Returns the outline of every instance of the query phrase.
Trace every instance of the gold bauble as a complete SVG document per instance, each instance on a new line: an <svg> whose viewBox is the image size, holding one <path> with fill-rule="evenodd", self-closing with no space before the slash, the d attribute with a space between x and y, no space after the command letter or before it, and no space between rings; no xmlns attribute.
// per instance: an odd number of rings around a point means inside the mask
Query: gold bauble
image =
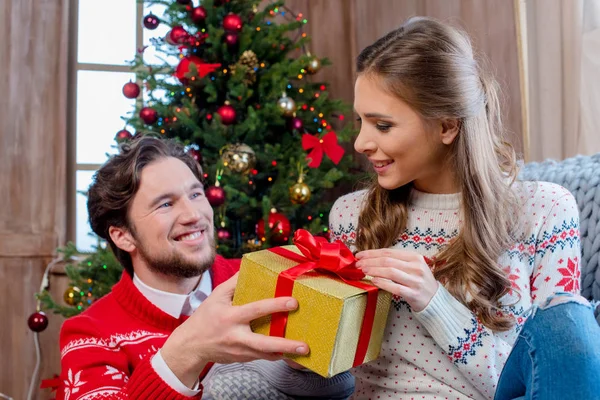
<svg viewBox="0 0 600 400"><path fill-rule="evenodd" d="M248 174L254 167L256 163L256 156L252 148L245 144L240 143L238 144L228 144L220 150L221 159L225 167L232 171L243 174Z"/></svg>
<svg viewBox="0 0 600 400"><path fill-rule="evenodd" d="M255 83L256 79L256 73L255 68L259 66L257 55L251 50L247 50L241 56L237 63L229 66L232 74L235 74L237 71L237 66L242 65L246 67L246 71L244 79L247 84Z"/></svg>
<svg viewBox="0 0 600 400"><path fill-rule="evenodd" d="M291 117L295 113L296 109L296 104L294 100L290 97L288 97L285 93L278 101L278 107L284 116Z"/></svg>
<svg viewBox="0 0 600 400"><path fill-rule="evenodd" d="M306 68L309 74L314 74L318 72L320 70L321 66L321 62L318 58L314 57L309 61L309 62Z"/></svg>
<svg viewBox="0 0 600 400"><path fill-rule="evenodd" d="M69 287L64 293L63 298L66 304L70 305L71 306L75 306L81 299L81 290L77 287Z"/></svg>
<svg viewBox="0 0 600 400"><path fill-rule="evenodd" d="M300 181L289 188L290 201L294 204L304 204L310 200L311 195L311 191L309 187L306 183Z"/></svg>

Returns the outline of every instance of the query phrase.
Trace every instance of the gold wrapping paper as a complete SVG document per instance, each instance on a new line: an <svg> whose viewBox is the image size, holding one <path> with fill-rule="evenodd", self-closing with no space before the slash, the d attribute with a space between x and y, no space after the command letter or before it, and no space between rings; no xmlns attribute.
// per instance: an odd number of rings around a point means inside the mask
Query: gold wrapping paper
<svg viewBox="0 0 600 400"><path fill-rule="evenodd" d="M352 368L366 305L366 292L325 275L312 271L297 278L294 284L292 296L298 300L299 306L297 310L289 313L285 334L286 338L307 342L311 352L305 356L286 354L285 356L324 377L330 377ZM264 250L243 255L237 286L234 295L233 305L240 305L274 296L278 273L297 265L299 263L268 251ZM379 289L376 311L370 340L364 363L376 359L379 355L391 301L391 293ZM271 317L267 316L253 321L250 326L254 332L269 335ZM288 250L301 254L295 246L283 246Z"/></svg>

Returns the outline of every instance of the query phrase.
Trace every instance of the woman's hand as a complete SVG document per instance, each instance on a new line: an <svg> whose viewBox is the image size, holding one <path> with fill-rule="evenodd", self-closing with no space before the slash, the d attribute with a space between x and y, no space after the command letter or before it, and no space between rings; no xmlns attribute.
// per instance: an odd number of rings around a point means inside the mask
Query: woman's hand
<svg viewBox="0 0 600 400"><path fill-rule="evenodd" d="M420 312L427 306L437 291L439 283L434 277L429 266L422 255L415 252L392 249L363 250L356 255L357 261L356 266L366 274L373 277L372 283L378 287L401 297L408 303L413 311Z"/></svg>

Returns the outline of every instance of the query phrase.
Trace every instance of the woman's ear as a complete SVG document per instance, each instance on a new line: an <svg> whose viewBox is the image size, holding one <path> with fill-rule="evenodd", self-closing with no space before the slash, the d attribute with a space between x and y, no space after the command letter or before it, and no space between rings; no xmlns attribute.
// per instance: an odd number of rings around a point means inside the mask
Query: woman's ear
<svg viewBox="0 0 600 400"><path fill-rule="evenodd" d="M122 250L130 253L136 249L135 241L129 230L120 227L110 226L109 229L109 235L117 247Z"/></svg>
<svg viewBox="0 0 600 400"><path fill-rule="evenodd" d="M459 133L460 127L460 123L458 119L447 119L441 121L441 129L440 133L441 137L441 141L446 145L451 145Z"/></svg>

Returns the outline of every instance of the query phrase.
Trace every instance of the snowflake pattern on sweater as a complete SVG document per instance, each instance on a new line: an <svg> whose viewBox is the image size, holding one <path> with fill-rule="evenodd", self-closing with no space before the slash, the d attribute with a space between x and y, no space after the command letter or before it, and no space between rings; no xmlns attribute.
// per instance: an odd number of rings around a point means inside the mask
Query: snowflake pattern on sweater
<svg viewBox="0 0 600 400"><path fill-rule="evenodd" d="M557 185L544 182L517 182L514 186L515 194L521 203L523 220L515 242L497 260L511 282L510 292L501 299L501 312L513 318L515 323L510 331L496 332L482 325L471 311L451 295L442 285L425 309L415 314L401 298L394 296L389 315L380 358L355 368L356 384L355 399L493 399L500 373L526 319L527 311L557 292L579 293L580 263L579 216L575 200L567 190ZM433 257L458 235L461 223L459 210L460 194L428 194L413 190L410 196L408 221L404 232L400 232L392 248L415 251L426 257ZM355 252L356 226L366 191L358 191L338 198L330 213L330 239L343 241Z"/></svg>

